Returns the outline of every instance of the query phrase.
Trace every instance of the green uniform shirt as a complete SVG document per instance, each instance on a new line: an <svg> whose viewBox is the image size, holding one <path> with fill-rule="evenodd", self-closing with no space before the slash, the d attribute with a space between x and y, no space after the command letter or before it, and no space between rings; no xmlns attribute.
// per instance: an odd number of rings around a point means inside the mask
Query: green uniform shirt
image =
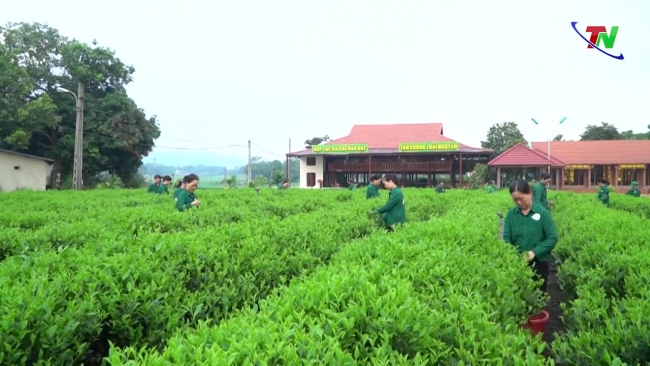
<svg viewBox="0 0 650 366"><path fill-rule="evenodd" d="M179 211L183 211L188 209L192 207L191 204L195 200L197 199L195 195L187 190L182 188L180 193L179 191L177 202L176 201L176 206Z"/></svg>
<svg viewBox="0 0 650 366"><path fill-rule="evenodd" d="M379 197L380 195L378 188L374 184L370 184L367 186L366 193L366 199L370 199L372 198Z"/></svg>
<svg viewBox="0 0 650 366"><path fill-rule="evenodd" d="M356 189L356 185L352 184L350 184L347 189L353 191L351 190L355 190Z"/></svg>
<svg viewBox="0 0 650 366"><path fill-rule="evenodd" d="M641 193L641 191L636 187L632 188L625 194L635 197L640 197Z"/></svg>
<svg viewBox="0 0 650 366"><path fill-rule="evenodd" d="M158 194L169 194L168 186L162 183L158 189Z"/></svg>
<svg viewBox="0 0 650 366"><path fill-rule="evenodd" d="M437 186L435 189L436 192L439 193L445 193L446 189L443 187Z"/></svg>
<svg viewBox="0 0 650 366"><path fill-rule="evenodd" d="M389 194L389 198L386 204L382 207L376 210L378 213L382 214L383 220L387 226L391 227L397 224L403 224L406 218L405 209L405 203L404 196L402 192L399 188L396 187L391 190Z"/></svg>
<svg viewBox="0 0 650 366"><path fill-rule="evenodd" d="M533 189L533 203L538 204L547 209L548 209L547 190L546 186L540 182L537 182Z"/></svg>
<svg viewBox="0 0 650 366"><path fill-rule="evenodd" d="M558 241L558 235L554 223L550 214L545 208L538 204L533 204L528 214L524 215L518 206L508 211L505 219L503 237L504 241L517 247L520 252L525 252L532 251L538 261L548 261L552 250Z"/></svg>
<svg viewBox="0 0 650 366"><path fill-rule="evenodd" d="M173 198L178 198L178 196L183 189L181 188L176 188L173 193Z"/></svg>
<svg viewBox="0 0 650 366"><path fill-rule="evenodd" d="M488 185L487 189L487 193L492 193L496 192L496 188L494 186L490 185Z"/></svg>
<svg viewBox="0 0 650 366"><path fill-rule="evenodd" d="M602 186L604 187L601 187L598 193L598 199L604 204L608 206L609 205L609 201L610 193L609 188L606 186Z"/></svg>
<svg viewBox="0 0 650 366"><path fill-rule="evenodd" d="M159 185L158 185L154 183L150 185L148 189L148 193L158 193Z"/></svg>

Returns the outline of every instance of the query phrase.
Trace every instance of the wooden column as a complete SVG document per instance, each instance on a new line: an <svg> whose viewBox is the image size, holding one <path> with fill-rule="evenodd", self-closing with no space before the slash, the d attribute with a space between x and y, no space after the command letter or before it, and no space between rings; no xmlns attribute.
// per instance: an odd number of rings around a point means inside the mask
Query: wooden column
<svg viewBox="0 0 650 366"><path fill-rule="evenodd" d="M496 185L497 183L497 189L501 189L502 184L501 183L501 169L499 166L497 169L497 180Z"/></svg>
<svg viewBox="0 0 650 366"><path fill-rule="evenodd" d="M639 179L639 187L641 188L643 188L649 183L645 181L646 171L647 168L641 170L641 179Z"/></svg>
<svg viewBox="0 0 650 366"><path fill-rule="evenodd" d="M372 172L372 158L370 154L368 157L368 183L370 183L370 179Z"/></svg>
<svg viewBox="0 0 650 366"><path fill-rule="evenodd" d="M463 169L463 158L462 154L459 154L459 170L460 184L462 188L464 186Z"/></svg>
<svg viewBox="0 0 650 366"><path fill-rule="evenodd" d="M587 188L590 188L591 186L591 174L592 168L591 168L587 170L587 177L586 182L585 184Z"/></svg>
<svg viewBox="0 0 650 366"><path fill-rule="evenodd" d="M432 175L431 173L427 173L427 186L430 187L432 186L432 182L431 181Z"/></svg>
<svg viewBox="0 0 650 366"><path fill-rule="evenodd" d="M614 183L614 187L617 187L618 185L618 174L619 170L617 165L613 166L613 170L614 172L613 177Z"/></svg>

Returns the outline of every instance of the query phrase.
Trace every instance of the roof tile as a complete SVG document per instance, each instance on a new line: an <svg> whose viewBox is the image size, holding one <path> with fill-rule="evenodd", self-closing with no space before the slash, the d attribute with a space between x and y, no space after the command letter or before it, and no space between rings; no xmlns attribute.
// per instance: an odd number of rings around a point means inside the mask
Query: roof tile
<svg viewBox="0 0 650 366"><path fill-rule="evenodd" d="M510 148L488 163L489 166L510 167L535 166L549 166L549 161L545 153L532 149L521 143L519 143ZM566 163L551 155L551 166L556 167L563 167L567 165Z"/></svg>
<svg viewBox="0 0 650 366"><path fill-rule="evenodd" d="M551 154L556 157L569 164L617 165L620 164L650 164L650 140L602 140L598 141L555 141L551 142ZM547 142L533 142L532 147L539 150L546 155L547 147Z"/></svg>
<svg viewBox="0 0 650 366"><path fill-rule="evenodd" d="M417 142L457 142L443 135L443 127L442 123L420 123L418 124L394 124L372 125L354 125L349 135L341 138L329 141L327 144L368 144L369 150L380 149L398 149L400 143ZM308 148L291 154L304 154L310 152ZM464 149L462 148L473 149L466 145L459 143L459 148ZM484 150L489 151L484 149L478 149L478 151Z"/></svg>

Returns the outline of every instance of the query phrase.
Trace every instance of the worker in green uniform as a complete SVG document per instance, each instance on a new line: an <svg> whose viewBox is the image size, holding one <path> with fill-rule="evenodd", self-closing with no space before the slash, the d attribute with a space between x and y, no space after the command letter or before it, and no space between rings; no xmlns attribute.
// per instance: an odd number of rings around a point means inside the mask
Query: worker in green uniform
<svg viewBox="0 0 650 366"><path fill-rule="evenodd" d="M348 185L347 189L352 191L355 190L356 190L357 186L354 182L350 181L348 181Z"/></svg>
<svg viewBox="0 0 650 366"><path fill-rule="evenodd" d="M384 187L390 191L387 203L379 209L373 210L370 212L381 214L386 229L390 232L394 230L393 228L397 225L402 225L406 222L405 203L404 195L397 185L397 177L393 174L386 174L384 177Z"/></svg>
<svg viewBox="0 0 650 366"><path fill-rule="evenodd" d="M549 262L552 250L558 241L557 231L550 213L542 205L534 203L530 185L524 180L516 180L509 187L510 194L516 206L508 211L504 224L503 239L506 243L514 245L524 257L534 271L534 278L542 280L541 291L546 292L549 269Z"/></svg>
<svg viewBox="0 0 650 366"><path fill-rule="evenodd" d="M151 184L148 189L148 193L158 193L158 191L160 184L161 180L161 176L157 174L154 177L154 183Z"/></svg>
<svg viewBox="0 0 650 366"><path fill-rule="evenodd" d="M609 186L608 188L609 183L607 180L600 178L597 182L597 183L600 188L598 192L598 200L600 201L607 206L609 206L610 193Z"/></svg>
<svg viewBox="0 0 650 366"><path fill-rule="evenodd" d="M289 181L288 179L284 179L281 185L278 186L278 189L285 190L289 188Z"/></svg>
<svg viewBox="0 0 650 366"><path fill-rule="evenodd" d="M634 181L631 182L631 187L626 194L627 195L635 197L640 197L641 193L640 189L638 187L638 182Z"/></svg>
<svg viewBox="0 0 650 366"><path fill-rule="evenodd" d="M376 174L370 177L370 184L367 186L366 191L366 199L370 199L375 198L380 196L379 190L378 188L381 182L381 175L377 174Z"/></svg>
<svg viewBox="0 0 650 366"><path fill-rule="evenodd" d="M178 181L176 185L176 188L173 193L173 197L175 202L177 202L177 200L178 196L183 189L185 189L185 183L183 179L182 179Z"/></svg>
<svg viewBox="0 0 650 366"><path fill-rule="evenodd" d="M487 191L488 195L489 193L493 193L497 191L496 189L494 180L490 180L488 183Z"/></svg>
<svg viewBox="0 0 650 366"><path fill-rule="evenodd" d="M446 189L444 186L444 182L438 182L440 183L436 186L435 191L438 193L445 193Z"/></svg>
<svg viewBox="0 0 650 366"><path fill-rule="evenodd" d="M177 198L176 206L179 211L184 211L190 208L199 206L200 202L194 194L195 191L198 187L199 181L199 177L194 174L190 174L182 178L185 184L185 188L180 192Z"/></svg>
<svg viewBox="0 0 650 366"><path fill-rule="evenodd" d="M551 178L550 174L546 173L542 173L539 178L533 189L533 202L540 205L548 210L549 204L547 197L547 184L550 182Z"/></svg>
<svg viewBox="0 0 650 366"><path fill-rule="evenodd" d="M159 188L158 193L159 194L169 194L169 186L171 185L172 181L172 177L167 175L162 178L162 183Z"/></svg>

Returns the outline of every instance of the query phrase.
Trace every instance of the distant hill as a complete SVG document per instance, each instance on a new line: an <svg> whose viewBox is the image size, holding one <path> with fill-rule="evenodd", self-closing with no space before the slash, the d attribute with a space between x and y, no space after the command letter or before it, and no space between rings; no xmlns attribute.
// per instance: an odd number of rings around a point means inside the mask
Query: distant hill
<svg viewBox="0 0 650 366"><path fill-rule="evenodd" d="M246 164L248 160L238 158L221 156L209 151L192 151L184 150L158 151L154 151L142 159L144 164L152 164L175 167L198 166L221 167L222 171L224 166L229 169L234 169Z"/></svg>
<svg viewBox="0 0 650 366"><path fill-rule="evenodd" d="M139 169L140 173L148 176L152 176L156 174L175 176L183 176L192 173L202 176L218 176L223 177L225 173L226 175L239 174L242 168L228 168L220 166L191 165L183 166L173 166L160 164L156 163L157 164L145 164Z"/></svg>

